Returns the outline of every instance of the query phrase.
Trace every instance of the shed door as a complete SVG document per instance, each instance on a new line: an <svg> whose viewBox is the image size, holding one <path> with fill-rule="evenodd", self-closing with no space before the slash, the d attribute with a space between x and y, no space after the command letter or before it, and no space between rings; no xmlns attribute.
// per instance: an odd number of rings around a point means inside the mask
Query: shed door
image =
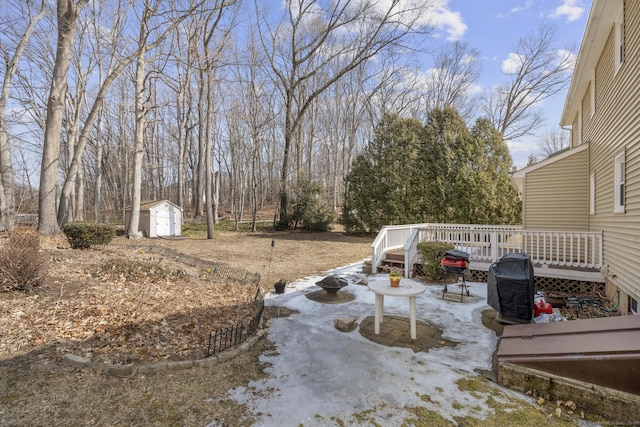
<svg viewBox="0 0 640 427"><path fill-rule="evenodd" d="M167 207L159 208L156 214L156 235L161 236L171 235L170 222L170 216L169 212L172 208L171 206Z"/></svg>

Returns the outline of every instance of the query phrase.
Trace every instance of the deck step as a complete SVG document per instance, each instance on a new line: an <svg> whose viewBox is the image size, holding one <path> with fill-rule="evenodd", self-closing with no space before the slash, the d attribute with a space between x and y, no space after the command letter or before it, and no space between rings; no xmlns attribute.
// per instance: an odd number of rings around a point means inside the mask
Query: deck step
<svg viewBox="0 0 640 427"><path fill-rule="evenodd" d="M392 252L389 252L386 254L385 261L399 261L403 263L404 265L405 254L404 256L404 251L396 251Z"/></svg>
<svg viewBox="0 0 640 427"><path fill-rule="evenodd" d="M378 273L387 273L390 267L395 267L404 270L405 265L404 261L391 260L387 259L383 259L377 269Z"/></svg>

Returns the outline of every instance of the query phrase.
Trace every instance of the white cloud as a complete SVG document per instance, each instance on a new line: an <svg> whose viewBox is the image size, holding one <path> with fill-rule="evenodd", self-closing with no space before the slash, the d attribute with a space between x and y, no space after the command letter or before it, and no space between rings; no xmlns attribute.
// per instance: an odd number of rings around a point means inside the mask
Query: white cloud
<svg viewBox="0 0 640 427"><path fill-rule="evenodd" d="M396 6L397 10L406 11L414 11L420 14L423 10L428 12L424 15L420 16L419 20L421 24L435 27L438 30L447 32L447 39L451 41L460 40L464 35L468 29L460 12L453 11L449 7L449 0L399 0ZM375 4L381 10L387 10L392 4L392 0L381 0Z"/></svg>
<svg viewBox="0 0 640 427"><path fill-rule="evenodd" d="M368 5L367 10L371 5L374 12L385 16L390 10L394 15L394 19L399 22L411 23L415 25L423 27L428 26L433 27L437 30L446 32L446 38L451 41L460 40L464 35L468 29L460 12L454 11L449 8L449 0L377 0L370 5L368 0L352 0L349 6L355 10L364 4ZM304 15L309 15L320 20L325 12L317 3L312 10L313 14L306 10ZM299 13L299 8L294 5L291 8L295 16ZM283 7L287 8L289 4L286 0L282 0ZM306 20L311 20L308 16Z"/></svg>
<svg viewBox="0 0 640 427"><path fill-rule="evenodd" d="M447 34L447 39L452 41L459 40L464 36L468 28L462 16L459 12L448 9L448 1L442 0L435 3L435 9L431 18L431 24L435 26L436 28L445 30Z"/></svg>
<svg viewBox="0 0 640 427"><path fill-rule="evenodd" d="M529 0L525 0L523 5L513 7L506 13L498 13L495 17L500 19L504 18L508 18L513 15L529 9L533 6L533 1Z"/></svg>
<svg viewBox="0 0 640 427"><path fill-rule="evenodd" d="M520 68L521 68L523 63L523 59L517 54L511 51L506 59L502 61L501 67L501 71L506 74L512 74L517 73Z"/></svg>
<svg viewBox="0 0 640 427"><path fill-rule="evenodd" d="M565 22L569 23L580 19L585 10L582 0L563 0L561 5L556 8L550 15L551 18L561 18L565 17Z"/></svg>
<svg viewBox="0 0 640 427"><path fill-rule="evenodd" d="M525 1L523 6L517 6L511 9L510 13L517 13L523 10L529 9L532 5L532 1L528 0L526 1Z"/></svg>
<svg viewBox="0 0 640 427"><path fill-rule="evenodd" d="M577 59L577 56L573 52L564 49L560 49L555 52L556 55L560 64L564 64L563 69L570 72L574 70Z"/></svg>
<svg viewBox="0 0 640 427"><path fill-rule="evenodd" d="M485 92L485 88L481 85L477 83L473 83L475 84L470 85L468 91L468 95L471 96L478 96Z"/></svg>
<svg viewBox="0 0 640 427"><path fill-rule="evenodd" d="M536 148L532 140L527 141L506 141L510 153L512 157L512 161L513 165L520 169L526 166L530 154L534 154L532 148Z"/></svg>

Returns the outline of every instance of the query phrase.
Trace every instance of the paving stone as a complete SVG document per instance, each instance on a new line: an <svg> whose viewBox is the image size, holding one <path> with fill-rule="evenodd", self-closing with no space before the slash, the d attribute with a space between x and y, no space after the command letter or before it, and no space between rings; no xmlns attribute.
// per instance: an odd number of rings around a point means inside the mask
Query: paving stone
<svg viewBox="0 0 640 427"><path fill-rule="evenodd" d="M335 320L334 323L335 328L343 332L350 332L354 330L358 325L355 318L347 317L343 317L345 318L340 318Z"/></svg>
<svg viewBox="0 0 640 427"><path fill-rule="evenodd" d="M167 362L162 362L162 363L147 365L143 365L138 367L137 372L141 374L152 374L167 370L168 366Z"/></svg>
<svg viewBox="0 0 640 427"><path fill-rule="evenodd" d="M203 359L196 360L194 361L194 365L195 367L204 366L212 366L217 364L219 359L215 356L211 356Z"/></svg>
<svg viewBox="0 0 640 427"><path fill-rule="evenodd" d="M374 316L368 317L361 321L359 330L362 336L372 341L386 346L410 348L416 351L428 352L432 348L439 348L445 346L454 346L459 343L442 338L442 330L435 326L419 320L416 323L417 339L413 340L410 336L410 326L409 319L405 317L385 315L384 320L380 326L380 334L376 335L374 332Z"/></svg>
<svg viewBox="0 0 640 427"><path fill-rule="evenodd" d="M73 366L80 368L84 368L85 367L91 362L89 359L69 353L64 356L64 363Z"/></svg>
<svg viewBox="0 0 640 427"><path fill-rule="evenodd" d="M109 365L107 369L107 374L117 377L124 378L131 377L135 376L137 369L131 366L115 365Z"/></svg>
<svg viewBox="0 0 640 427"><path fill-rule="evenodd" d="M217 356L220 361L227 360L234 358L237 354L237 351L235 350L231 350L218 354Z"/></svg>
<svg viewBox="0 0 640 427"><path fill-rule="evenodd" d="M167 364L167 368L170 370L180 370L193 368L194 364L193 360L183 360L185 361L181 361L169 362Z"/></svg>

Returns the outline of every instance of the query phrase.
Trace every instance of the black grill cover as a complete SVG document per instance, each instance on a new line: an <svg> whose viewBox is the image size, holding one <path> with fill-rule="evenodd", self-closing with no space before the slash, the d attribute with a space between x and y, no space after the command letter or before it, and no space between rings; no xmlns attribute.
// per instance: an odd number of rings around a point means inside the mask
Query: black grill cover
<svg viewBox="0 0 640 427"><path fill-rule="evenodd" d="M532 320L535 295L535 291L533 267L527 254L523 253L515 253L506 255L491 265L488 272L487 288L487 301L489 305L499 312L502 316L520 320L528 321Z"/></svg>
<svg viewBox="0 0 640 427"><path fill-rule="evenodd" d="M454 249L452 250L447 250L444 254L444 258L448 258L458 260L462 260L469 261L469 257L470 257L468 253L460 250L456 250Z"/></svg>

